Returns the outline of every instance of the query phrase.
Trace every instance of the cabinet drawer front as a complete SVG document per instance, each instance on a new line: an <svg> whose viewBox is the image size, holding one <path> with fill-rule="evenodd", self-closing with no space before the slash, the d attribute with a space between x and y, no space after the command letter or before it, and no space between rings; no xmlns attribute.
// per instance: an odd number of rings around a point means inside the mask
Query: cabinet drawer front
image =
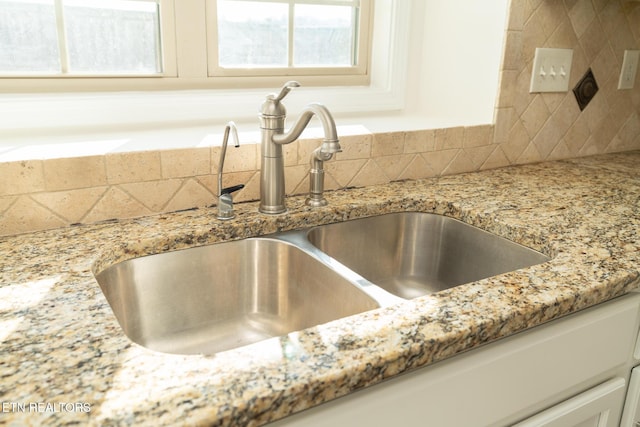
<svg viewBox="0 0 640 427"><path fill-rule="evenodd" d="M515 427L584 427L588 426L607 427L616 427L620 418L625 391L625 380L621 378L616 378L557 405L514 426Z"/></svg>

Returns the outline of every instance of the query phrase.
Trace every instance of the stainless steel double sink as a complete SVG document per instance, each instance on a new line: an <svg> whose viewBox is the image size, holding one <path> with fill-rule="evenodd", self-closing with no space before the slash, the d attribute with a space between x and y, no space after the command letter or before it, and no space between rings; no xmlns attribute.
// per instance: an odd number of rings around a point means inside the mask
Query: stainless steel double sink
<svg viewBox="0 0 640 427"><path fill-rule="evenodd" d="M426 213L407 212L383 215L242 240L215 244L132 259L111 266L95 276L125 334L136 343L156 351L181 354L212 354L288 333L478 280L548 261L545 255L452 218Z"/></svg>

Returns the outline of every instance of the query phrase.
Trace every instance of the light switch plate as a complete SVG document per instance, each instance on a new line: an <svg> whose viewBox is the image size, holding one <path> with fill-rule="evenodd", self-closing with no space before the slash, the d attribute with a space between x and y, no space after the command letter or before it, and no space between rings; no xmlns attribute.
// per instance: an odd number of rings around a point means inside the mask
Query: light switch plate
<svg viewBox="0 0 640 427"><path fill-rule="evenodd" d="M532 72L530 87L530 92L565 92L569 90L569 83L573 53L573 49L543 48L536 48Z"/></svg>
<svg viewBox="0 0 640 427"><path fill-rule="evenodd" d="M623 62L619 79L618 89L631 89L634 87L639 59L640 59L640 50L625 50L623 60Z"/></svg>

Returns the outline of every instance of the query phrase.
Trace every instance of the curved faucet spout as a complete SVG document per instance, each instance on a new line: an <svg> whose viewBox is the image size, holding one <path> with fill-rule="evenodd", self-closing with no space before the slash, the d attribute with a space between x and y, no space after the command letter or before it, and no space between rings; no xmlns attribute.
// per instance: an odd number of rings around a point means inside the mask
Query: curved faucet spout
<svg viewBox="0 0 640 427"><path fill-rule="evenodd" d="M281 134L273 134L272 141L277 144L288 144L298 139L314 115L319 119L322 124L324 132L324 138L321 149L323 153L333 153L340 152L341 148L339 142L335 122L330 112L324 105L317 103L313 103L306 106L302 111L298 120L287 133Z"/></svg>
<svg viewBox="0 0 640 427"><path fill-rule="evenodd" d="M279 95L272 94L267 96L260 109L261 149L260 192L260 201L259 212L274 215L286 212L285 197L285 163L283 153L283 146L297 140L309 123L313 116L317 116L323 126L324 136L321 146L314 151L311 161L310 177L313 206L321 206L327 202L322 198L324 177L323 162L332 158L333 154L341 151L334 120L330 112L323 104L313 103L304 107L296 123L285 133L286 108L281 101L293 88L301 86L298 82L292 81L284 84Z"/></svg>

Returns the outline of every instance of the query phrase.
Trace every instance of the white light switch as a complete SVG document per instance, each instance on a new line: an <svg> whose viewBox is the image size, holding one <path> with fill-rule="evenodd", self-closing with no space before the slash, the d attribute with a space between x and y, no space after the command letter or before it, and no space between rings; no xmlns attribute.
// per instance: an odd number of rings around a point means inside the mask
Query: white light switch
<svg viewBox="0 0 640 427"><path fill-rule="evenodd" d="M640 57L640 50L625 50L624 54L623 63L621 71L619 80L618 89L632 89L635 81L638 64Z"/></svg>
<svg viewBox="0 0 640 427"><path fill-rule="evenodd" d="M573 49L540 48L536 48L530 86L530 92L565 92L569 90L569 82L573 53Z"/></svg>

